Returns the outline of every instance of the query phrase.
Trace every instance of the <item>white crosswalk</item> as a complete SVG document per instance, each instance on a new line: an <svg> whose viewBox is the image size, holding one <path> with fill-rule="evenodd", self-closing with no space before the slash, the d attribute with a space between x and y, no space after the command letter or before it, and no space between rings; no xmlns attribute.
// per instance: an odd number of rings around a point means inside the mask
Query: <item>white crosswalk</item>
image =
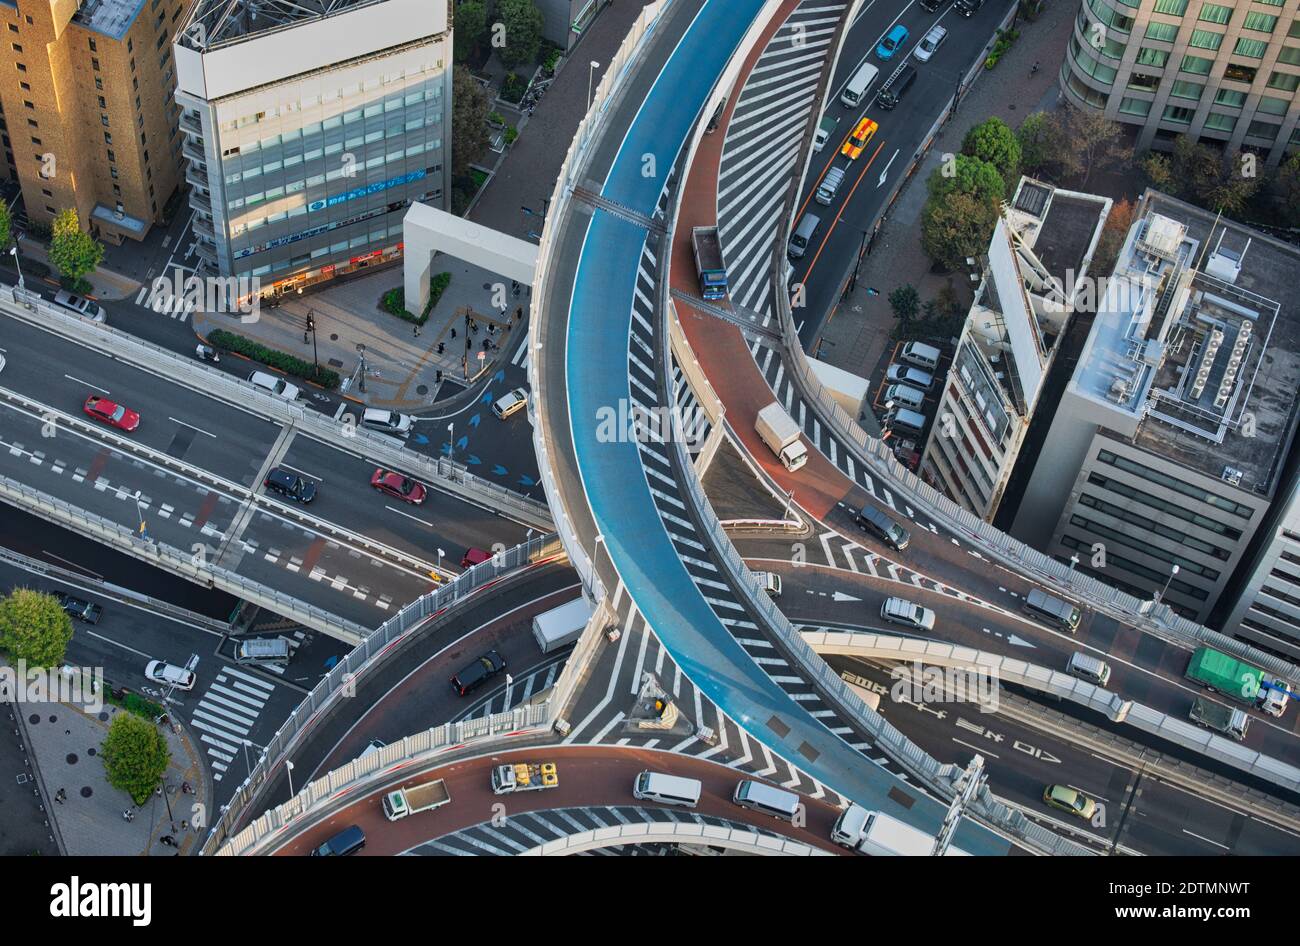
<svg viewBox="0 0 1300 946"><path fill-rule="evenodd" d="M221 670L200 699L190 717L190 726L199 733L199 738L211 760L214 781L221 781L228 769L242 752L260 713L274 691L274 684L228 665ZM250 762L261 749L249 748Z"/></svg>
<svg viewBox="0 0 1300 946"><path fill-rule="evenodd" d="M155 293L151 287L142 286L135 299L136 304L146 307L159 314L168 314L171 318L181 321L185 321L195 307L195 300L170 294Z"/></svg>

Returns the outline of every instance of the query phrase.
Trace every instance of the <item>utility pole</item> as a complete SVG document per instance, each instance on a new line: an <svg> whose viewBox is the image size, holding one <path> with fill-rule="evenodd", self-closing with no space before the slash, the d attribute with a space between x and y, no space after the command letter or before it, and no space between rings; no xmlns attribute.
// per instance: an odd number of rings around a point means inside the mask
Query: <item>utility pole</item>
<svg viewBox="0 0 1300 946"><path fill-rule="evenodd" d="M309 309L306 319L306 328L304 334L304 343L306 343L308 333L310 331L313 348L314 377L318 379L320 373L318 357L318 350L316 338L316 326L314 318L314 309Z"/></svg>

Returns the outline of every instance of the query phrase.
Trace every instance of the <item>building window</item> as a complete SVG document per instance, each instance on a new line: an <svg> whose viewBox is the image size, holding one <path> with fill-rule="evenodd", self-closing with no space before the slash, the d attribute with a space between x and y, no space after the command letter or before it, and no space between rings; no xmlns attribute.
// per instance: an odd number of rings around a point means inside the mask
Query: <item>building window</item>
<svg viewBox="0 0 1300 946"><path fill-rule="evenodd" d="M104 132L104 136L105 144L110 145L112 144L112 137L110 132Z"/></svg>
<svg viewBox="0 0 1300 946"><path fill-rule="evenodd" d="M16 63L17 70L26 73L27 69L24 63Z"/></svg>
<svg viewBox="0 0 1300 946"><path fill-rule="evenodd" d="M1225 79L1251 84L1252 85L1257 74L1257 68L1234 63L1229 63L1225 69L1224 74Z"/></svg>
<svg viewBox="0 0 1300 946"><path fill-rule="evenodd" d="M107 152L107 158L110 163L115 162L115 154L113 150L109 149Z"/></svg>
<svg viewBox="0 0 1300 946"><path fill-rule="evenodd" d="M114 166L110 168L110 175L112 179L117 180L119 177L119 173L117 168Z"/></svg>
<svg viewBox="0 0 1300 946"><path fill-rule="evenodd" d="M1289 103L1285 100L1267 96L1262 96L1258 104L1256 109L1258 113L1272 115L1283 116L1288 112Z"/></svg>
<svg viewBox="0 0 1300 946"><path fill-rule="evenodd" d="M1243 107L1247 97L1246 93L1239 91L1225 88L1219 90L1215 98L1215 104L1233 107Z"/></svg>
<svg viewBox="0 0 1300 946"><path fill-rule="evenodd" d="M1189 124L1194 116L1195 110L1191 108L1170 105L1165 108L1162 118L1166 121L1182 124Z"/></svg>
<svg viewBox="0 0 1300 946"><path fill-rule="evenodd" d="M1233 53L1247 58L1262 59L1267 51L1268 47L1267 41L1241 37L1236 42Z"/></svg>
<svg viewBox="0 0 1300 946"><path fill-rule="evenodd" d="M25 107L32 110L35 108L34 104L30 101L25 100L24 103Z"/></svg>
<svg viewBox="0 0 1300 946"><path fill-rule="evenodd" d="M1271 142L1276 140L1280 126L1270 122L1258 121L1252 121L1248 128L1247 135L1251 137L1261 138Z"/></svg>
<svg viewBox="0 0 1300 946"><path fill-rule="evenodd" d="M22 53L23 49L21 45L16 43L12 43L11 46L15 52Z"/></svg>
<svg viewBox="0 0 1300 946"><path fill-rule="evenodd" d="M1290 65L1300 65L1300 47L1283 46L1279 48L1277 62Z"/></svg>
<svg viewBox="0 0 1300 946"><path fill-rule="evenodd" d="M133 39L128 38L128 42L127 46L128 50L128 53L133 52Z"/></svg>
<svg viewBox="0 0 1300 946"><path fill-rule="evenodd" d="M96 76L95 81L95 85L96 89L102 91L103 89L103 83L102 78Z"/></svg>
<svg viewBox="0 0 1300 946"><path fill-rule="evenodd" d="M33 136L31 138L31 143L37 146L42 146L43 144L40 138Z"/></svg>
<svg viewBox="0 0 1300 946"><path fill-rule="evenodd" d="M1145 117L1149 114L1152 103L1148 100L1129 97L1125 97L1121 101L1119 108L1119 113Z"/></svg>
<svg viewBox="0 0 1300 946"><path fill-rule="evenodd" d="M1188 4L1188 0L1157 0L1154 7L1155 12L1181 17L1186 11Z"/></svg>
<svg viewBox="0 0 1300 946"><path fill-rule="evenodd" d="M1300 76L1277 72L1273 72L1267 84L1268 88L1289 92L1295 92L1300 85Z"/></svg>
<svg viewBox="0 0 1300 946"><path fill-rule="evenodd" d="M39 125L37 121L32 119L28 119L27 122L30 127L35 128L39 128Z"/></svg>
<svg viewBox="0 0 1300 946"><path fill-rule="evenodd" d="M1152 67L1164 67L1168 61L1169 53L1161 50L1142 46L1136 59L1136 64Z"/></svg>
<svg viewBox="0 0 1300 946"><path fill-rule="evenodd" d="M1134 89L1153 92L1157 90L1160 81L1159 77L1145 75L1135 72L1130 75L1128 87Z"/></svg>
<svg viewBox="0 0 1300 946"><path fill-rule="evenodd" d="M109 127L109 117L105 114L101 114L101 124L105 127Z"/></svg>
<svg viewBox="0 0 1300 946"><path fill-rule="evenodd" d="M1207 129L1226 131L1232 131L1237 123L1238 117L1215 112L1211 112L1207 117L1203 127Z"/></svg>
<svg viewBox="0 0 1300 946"><path fill-rule="evenodd" d="M1222 25L1226 24L1230 21L1232 13L1232 7L1207 3L1203 3L1201 7L1198 19L1202 21Z"/></svg>
<svg viewBox="0 0 1300 946"><path fill-rule="evenodd" d="M1171 96L1198 101L1203 93L1205 87L1201 84L1180 80L1173 83L1170 92Z"/></svg>
<svg viewBox="0 0 1300 946"><path fill-rule="evenodd" d="M53 195L51 191L43 188L42 191L43 195L52 199Z"/></svg>
<svg viewBox="0 0 1300 946"><path fill-rule="evenodd" d="M1274 30L1279 17L1272 15L1252 11L1248 12L1242 25L1246 29L1271 34Z"/></svg>
<svg viewBox="0 0 1300 946"><path fill-rule="evenodd" d="M16 33L20 32L18 26L14 24L8 24L8 28L10 32Z"/></svg>
<svg viewBox="0 0 1300 946"><path fill-rule="evenodd" d="M1180 70L1197 75L1208 75L1212 70L1214 63L1212 59L1201 57L1185 55L1180 66Z"/></svg>
<svg viewBox="0 0 1300 946"><path fill-rule="evenodd" d="M1223 34L1211 31L1210 30L1193 30L1189 39L1189 45L1196 48L1212 50L1218 50L1222 44Z"/></svg>
<svg viewBox="0 0 1300 946"><path fill-rule="evenodd" d="M98 58L92 58L92 69L97 72L100 71L100 66Z"/></svg>

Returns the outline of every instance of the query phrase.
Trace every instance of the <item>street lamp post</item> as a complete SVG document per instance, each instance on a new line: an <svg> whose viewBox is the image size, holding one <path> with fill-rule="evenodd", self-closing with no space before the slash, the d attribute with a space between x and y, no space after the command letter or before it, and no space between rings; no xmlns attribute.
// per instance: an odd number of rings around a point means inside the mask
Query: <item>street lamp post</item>
<svg viewBox="0 0 1300 946"><path fill-rule="evenodd" d="M134 498L137 509L140 536L143 541L147 542L151 541L148 535L146 525L142 503L141 493L137 489Z"/></svg>
<svg viewBox="0 0 1300 946"><path fill-rule="evenodd" d="M16 266L18 271L18 282L17 284L19 289L25 289L25 285L20 263L17 244L16 244L10 248L10 254L14 257Z"/></svg>
<svg viewBox="0 0 1300 946"><path fill-rule="evenodd" d="M448 456L449 460L454 460L454 451L455 447L454 432L454 422L449 423L447 428L449 433Z"/></svg>
<svg viewBox="0 0 1300 946"><path fill-rule="evenodd" d="M1172 564L1170 574L1160 592L1154 597L1154 603L1158 605L1164 597L1174 577L1179 573L1180 569L1179 565Z"/></svg>
<svg viewBox="0 0 1300 946"><path fill-rule="evenodd" d="M286 760L285 764L291 799L295 793L293 788L292 777L292 772L294 768L292 761Z"/></svg>
<svg viewBox="0 0 1300 946"><path fill-rule="evenodd" d="M356 347L360 357L360 378L359 389L362 393L366 393L365 378L366 380L366 369L365 354L366 346L362 343L358 343Z"/></svg>
<svg viewBox="0 0 1300 946"><path fill-rule="evenodd" d="M313 348L314 376L318 379L320 374L316 331L316 326L314 318L314 309L309 309L306 318L306 328L304 334L304 344L307 340L307 333L310 332Z"/></svg>
<svg viewBox="0 0 1300 946"><path fill-rule="evenodd" d="M587 109L590 111L592 95L592 88L594 76L594 71L600 67L600 63L592 59L589 66L589 79L587 99Z"/></svg>

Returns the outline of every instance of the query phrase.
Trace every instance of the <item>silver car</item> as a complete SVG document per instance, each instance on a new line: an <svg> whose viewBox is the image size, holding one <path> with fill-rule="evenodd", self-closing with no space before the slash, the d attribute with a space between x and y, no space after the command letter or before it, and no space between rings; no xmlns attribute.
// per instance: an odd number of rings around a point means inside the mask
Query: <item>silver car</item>
<svg viewBox="0 0 1300 946"><path fill-rule="evenodd" d="M106 311L93 300L77 295L66 290L59 290L54 299L55 304L74 312L97 323L104 323L106 319Z"/></svg>
<svg viewBox="0 0 1300 946"><path fill-rule="evenodd" d="M504 421L527 406L527 390L521 387L511 391L497 400L492 406L493 413L500 419Z"/></svg>
<svg viewBox="0 0 1300 946"><path fill-rule="evenodd" d="M288 401L296 400L299 396L300 388L284 379L262 371L253 371L247 379L255 386L270 394Z"/></svg>
<svg viewBox="0 0 1300 946"><path fill-rule="evenodd" d="M930 60L933 55L946 38L948 32L944 26L936 25L927 32L913 52L913 56L917 61L926 62Z"/></svg>

